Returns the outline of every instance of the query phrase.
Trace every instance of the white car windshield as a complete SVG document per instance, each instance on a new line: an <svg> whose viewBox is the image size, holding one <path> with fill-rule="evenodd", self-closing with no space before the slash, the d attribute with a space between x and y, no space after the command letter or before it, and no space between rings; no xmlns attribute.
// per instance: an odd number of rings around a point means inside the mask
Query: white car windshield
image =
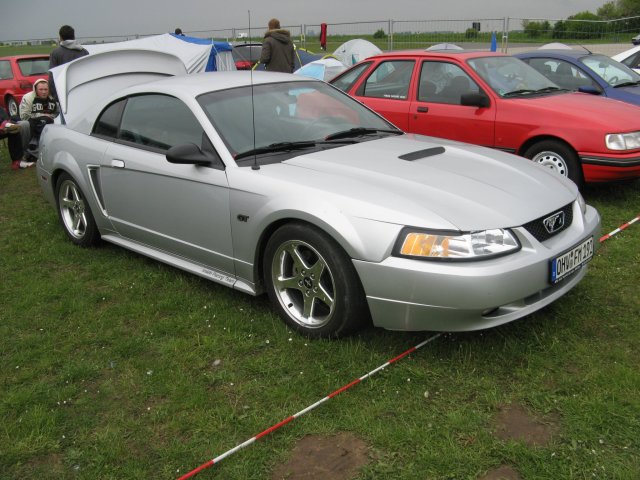
<svg viewBox="0 0 640 480"><path fill-rule="evenodd" d="M197 97L199 102L234 157L238 160L250 154L285 153L316 147L320 144L326 149L328 143L332 146L377 138L383 135L403 133L386 121L343 93L323 82L302 81L248 86L213 92Z"/></svg>
<svg viewBox="0 0 640 480"><path fill-rule="evenodd" d="M516 97L544 93L561 90L558 86L527 64L519 59L512 57L489 57L475 58L468 61L468 64L487 82L494 92L502 97Z"/></svg>

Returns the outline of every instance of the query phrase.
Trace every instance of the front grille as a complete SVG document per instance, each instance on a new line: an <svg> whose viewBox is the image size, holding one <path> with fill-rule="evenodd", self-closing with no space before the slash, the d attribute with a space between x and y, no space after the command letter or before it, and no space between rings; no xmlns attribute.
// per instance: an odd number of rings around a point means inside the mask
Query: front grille
<svg viewBox="0 0 640 480"><path fill-rule="evenodd" d="M538 241L542 242L554 236L567 228L571 225L573 218L573 211L572 204L568 204L560 210L551 212L537 219L523 225L524 228L535 237ZM549 233L545 227L544 220L559 212L564 212L564 225L556 230L552 233Z"/></svg>

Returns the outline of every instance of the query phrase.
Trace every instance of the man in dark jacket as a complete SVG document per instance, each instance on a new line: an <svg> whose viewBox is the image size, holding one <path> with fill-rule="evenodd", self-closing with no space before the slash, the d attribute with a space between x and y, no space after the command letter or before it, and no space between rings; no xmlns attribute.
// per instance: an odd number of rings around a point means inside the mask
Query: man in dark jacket
<svg viewBox="0 0 640 480"><path fill-rule="evenodd" d="M75 31L70 25L64 25L59 30L60 44L50 53L49 69L64 64L81 57L88 55L88 51L81 46L75 39ZM49 84L52 96L57 99L57 93L56 93L52 75L49 72Z"/></svg>
<svg viewBox="0 0 640 480"><path fill-rule="evenodd" d="M269 30L265 33L262 48L260 63L264 63L266 71L271 71L288 73L292 73L294 69L294 49L289 30L280 29L280 23L278 19L273 18L269 22L268 26Z"/></svg>

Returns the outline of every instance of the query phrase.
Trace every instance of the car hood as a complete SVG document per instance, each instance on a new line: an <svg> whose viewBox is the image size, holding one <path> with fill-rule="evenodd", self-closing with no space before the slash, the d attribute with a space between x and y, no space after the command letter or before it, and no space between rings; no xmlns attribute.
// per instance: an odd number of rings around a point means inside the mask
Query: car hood
<svg viewBox="0 0 640 480"><path fill-rule="evenodd" d="M608 88L608 94L610 98L614 98L623 101L635 104L636 105L640 104L640 85L636 86L620 87L614 87Z"/></svg>
<svg viewBox="0 0 640 480"><path fill-rule="evenodd" d="M537 97L531 97L516 99L507 99L508 102L527 102L522 105L531 108L536 108L540 111L543 110L548 114L550 119L554 119L561 123L565 123L565 119L570 119L574 122L581 122L587 119L590 126L599 125L607 131L617 131L621 132L638 130L640 123L638 119L638 106L609 98L585 93L573 92Z"/></svg>
<svg viewBox="0 0 640 480"><path fill-rule="evenodd" d="M574 201L577 195L577 188L572 182L521 157L486 148L418 135L403 135L302 155L278 164L272 174L288 181L304 190L306 194L334 195L342 210L352 215L396 224L468 231L519 226ZM410 154L420 158L410 160L398 158Z"/></svg>

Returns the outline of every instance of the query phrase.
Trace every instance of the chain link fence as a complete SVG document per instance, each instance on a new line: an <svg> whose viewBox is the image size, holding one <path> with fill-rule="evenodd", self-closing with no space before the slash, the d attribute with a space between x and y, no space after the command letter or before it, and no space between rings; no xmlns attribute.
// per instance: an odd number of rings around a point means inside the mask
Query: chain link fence
<svg viewBox="0 0 640 480"><path fill-rule="evenodd" d="M640 16L606 21L584 20L538 19L511 17L487 19L389 20L354 22L327 23L327 52L334 52L342 43L355 38L363 38L375 44L382 50L419 49L442 43L454 43L464 48L489 49L494 34L498 50L509 53L525 48L529 49L545 43L555 42L589 45L602 53L613 54L623 50L629 45L632 37L640 33ZM220 29L185 31L187 35L220 41L261 42L265 31L264 27L252 27L247 26ZM320 51L320 24L282 25L290 31L296 44L312 51ZM78 38L83 44L114 42L144 37L155 34L144 35L136 34L129 35L94 37L88 36ZM1 43L15 45L38 45L55 44L56 38L25 40L7 40ZM614 45L606 52L605 44Z"/></svg>

